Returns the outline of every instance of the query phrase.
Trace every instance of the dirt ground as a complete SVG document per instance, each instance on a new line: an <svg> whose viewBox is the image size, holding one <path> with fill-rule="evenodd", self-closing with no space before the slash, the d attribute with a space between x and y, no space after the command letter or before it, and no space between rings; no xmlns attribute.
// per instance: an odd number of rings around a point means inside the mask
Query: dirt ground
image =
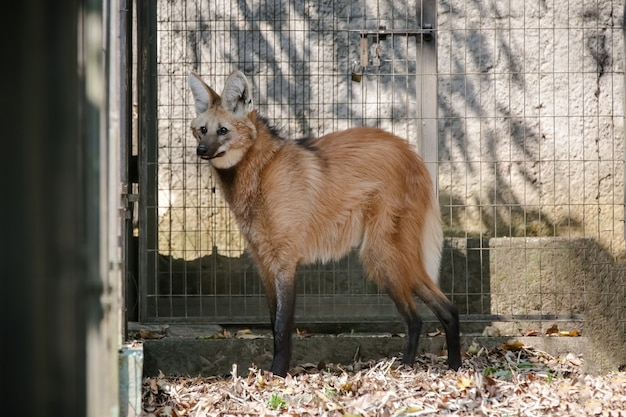
<svg viewBox="0 0 626 417"><path fill-rule="evenodd" d="M626 416L626 369L618 369L605 375L589 375L583 373L584 357L575 353L554 357L513 340L493 349L473 345L466 351L462 368L456 373L446 366L445 353L420 355L412 369L401 366L397 357L368 362L356 362L349 365L324 364L301 364L293 368L285 379L258 369L233 369L229 377L167 377L163 375L143 380L143 411L145 416L347 416L437 416L446 415L469 416Z"/></svg>

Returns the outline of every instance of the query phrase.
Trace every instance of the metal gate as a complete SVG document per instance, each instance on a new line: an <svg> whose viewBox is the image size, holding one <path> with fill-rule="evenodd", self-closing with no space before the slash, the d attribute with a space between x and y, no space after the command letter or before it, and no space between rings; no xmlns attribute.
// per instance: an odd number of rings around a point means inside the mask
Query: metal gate
<svg viewBox="0 0 626 417"><path fill-rule="evenodd" d="M194 109L187 83L188 72L195 71L219 92L232 68L243 70L253 84L254 101L259 111L280 127L285 137L319 136L335 130L364 125L386 128L416 144L436 179L437 144L436 139L436 105L435 15L434 2L397 4L369 2L332 3L322 2L242 2L162 1L146 12L155 22L156 45L143 55L154 54L155 64L148 67L148 79L158 93L153 99L156 135L147 135L144 155L142 193L146 234L141 251L145 254L142 289L141 321L203 321L223 323L267 323L267 309L263 292L236 225L206 165L197 162L195 141L188 128ZM298 322L346 322L397 319L393 304L364 278L355 254L329 265L313 265L298 269Z"/></svg>

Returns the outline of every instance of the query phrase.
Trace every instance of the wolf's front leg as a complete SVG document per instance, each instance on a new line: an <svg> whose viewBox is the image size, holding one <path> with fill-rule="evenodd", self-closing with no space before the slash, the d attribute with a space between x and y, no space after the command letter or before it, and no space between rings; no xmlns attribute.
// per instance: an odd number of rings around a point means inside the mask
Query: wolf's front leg
<svg viewBox="0 0 626 417"><path fill-rule="evenodd" d="M274 354L271 369L273 374L285 377L289 369L292 350L292 334L294 330L294 315L296 295L295 290L295 274L278 274L275 278L275 286L276 294L274 311L272 311L272 306L270 306L270 313L272 317L272 325L274 340Z"/></svg>

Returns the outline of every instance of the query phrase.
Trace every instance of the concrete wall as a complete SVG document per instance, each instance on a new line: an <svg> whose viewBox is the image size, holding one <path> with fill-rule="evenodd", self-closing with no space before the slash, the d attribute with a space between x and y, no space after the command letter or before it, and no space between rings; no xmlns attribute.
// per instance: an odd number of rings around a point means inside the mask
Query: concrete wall
<svg viewBox="0 0 626 417"><path fill-rule="evenodd" d="M391 37L377 44L370 37L367 48L369 57L367 69L360 68L360 34L355 30L376 29L380 26L400 30L417 28L420 17L414 1L398 7L401 2L350 2L333 4L326 2L284 2L268 4L260 1L215 4L176 1L159 3L159 209L159 249L176 257L191 259L201 257L215 246L220 253L237 257L244 249L235 224L210 177L208 167L198 165L195 155L195 140L190 134L188 124L193 115L193 104L186 77L190 71L196 71L219 93L228 74L235 68L243 69L253 85L253 93L257 108L282 130L286 137L317 136L347 127L366 125L383 127L416 143L416 132L421 129L417 102L418 44L415 37ZM351 74L354 69L364 74L359 84L352 81ZM430 146L437 147L433 136Z"/></svg>
<svg viewBox="0 0 626 417"><path fill-rule="evenodd" d="M592 237L617 257L624 256L623 223L623 113L623 4L616 1L572 1L553 2L439 1L439 44L438 49L440 128L439 145L440 155L439 188L449 234L467 233L491 236L577 236Z"/></svg>
<svg viewBox="0 0 626 417"><path fill-rule="evenodd" d="M437 79L439 118L439 193L448 236L557 236L594 238L618 258L624 256L623 203L623 61L622 4L616 1L502 2L438 1ZM370 64L379 53L384 68L396 76L382 78L371 64L362 83L351 82L349 74L359 59L359 36L351 30L384 26L399 29L416 26L420 12L400 2L374 1L344 5L307 1L271 4L255 1L243 3L162 2L159 7L159 249L190 260L204 255L215 246L225 254L239 255L244 246L206 168L196 164L194 153L195 144L187 125L194 112L185 77L190 70L198 71L219 91L231 68L243 68L254 85L254 97L261 111L283 128L287 136L317 135L354 125L379 125L413 140L418 123L414 113L417 99L413 77L405 75L415 73L415 43L382 44L379 50L370 42ZM423 106L433 102L426 96Z"/></svg>
<svg viewBox="0 0 626 417"><path fill-rule="evenodd" d="M448 236L478 235L489 238L489 300L492 314L579 314L584 318L583 333L590 336L587 357L605 369L614 369L626 356L626 290L623 261L624 257L624 42L622 1L578 1L538 2L439 1L438 79L439 83L439 193Z"/></svg>

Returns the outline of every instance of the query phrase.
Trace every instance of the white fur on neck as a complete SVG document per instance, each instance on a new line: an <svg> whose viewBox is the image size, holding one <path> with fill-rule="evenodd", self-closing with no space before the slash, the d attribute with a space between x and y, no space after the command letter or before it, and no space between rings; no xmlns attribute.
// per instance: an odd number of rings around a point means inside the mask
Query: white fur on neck
<svg viewBox="0 0 626 417"><path fill-rule="evenodd" d="M225 154L219 157L213 158L210 161L211 165L217 169L226 169L231 168L238 164L241 160L243 158L244 152L242 149L230 149L225 152ZM221 152L219 149L217 153Z"/></svg>

